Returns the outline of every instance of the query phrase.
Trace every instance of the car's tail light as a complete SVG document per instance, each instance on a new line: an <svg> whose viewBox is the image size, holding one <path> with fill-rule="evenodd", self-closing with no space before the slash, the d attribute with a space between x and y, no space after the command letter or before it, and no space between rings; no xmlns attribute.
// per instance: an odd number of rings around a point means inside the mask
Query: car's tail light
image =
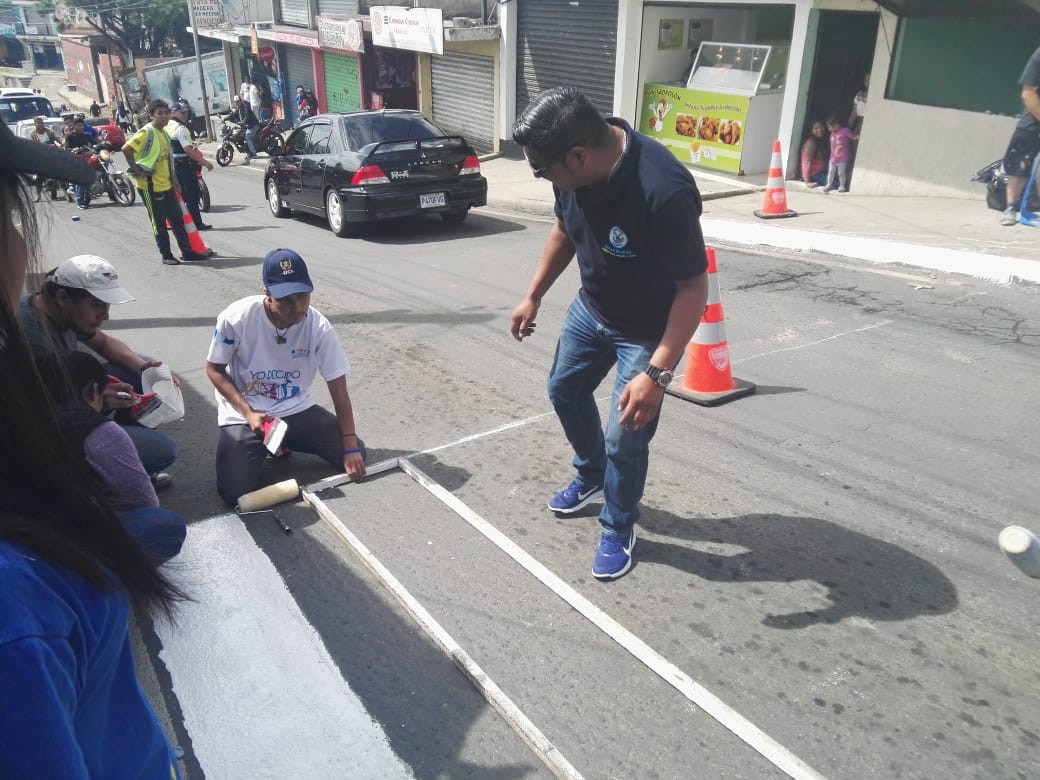
<svg viewBox="0 0 1040 780"><path fill-rule="evenodd" d="M389 183L389 179L379 166L373 165L369 165L361 167L354 175L351 182L352 186L356 186L364 184L380 184Z"/></svg>
<svg viewBox="0 0 1040 780"><path fill-rule="evenodd" d="M480 174L480 164L478 158L474 155L468 155L465 159L459 172L460 175Z"/></svg>

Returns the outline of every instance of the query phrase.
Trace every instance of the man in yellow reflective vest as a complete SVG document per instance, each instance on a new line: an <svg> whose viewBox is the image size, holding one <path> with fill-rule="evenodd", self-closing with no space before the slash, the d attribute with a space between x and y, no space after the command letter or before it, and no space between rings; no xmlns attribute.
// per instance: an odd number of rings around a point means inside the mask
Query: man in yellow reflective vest
<svg viewBox="0 0 1040 780"><path fill-rule="evenodd" d="M169 105L164 100L156 99L147 105L152 120L125 142L123 150L130 171L135 175L136 183L148 213L153 233L164 265L176 265L183 261L205 261L208 256L194 252L191 248L184 225L182 213L177 198L179 187L172 165L169 142L164 129L171 116ZM166 225L168 220L183 257L179 260L172 254L168 231Z"/></svg>

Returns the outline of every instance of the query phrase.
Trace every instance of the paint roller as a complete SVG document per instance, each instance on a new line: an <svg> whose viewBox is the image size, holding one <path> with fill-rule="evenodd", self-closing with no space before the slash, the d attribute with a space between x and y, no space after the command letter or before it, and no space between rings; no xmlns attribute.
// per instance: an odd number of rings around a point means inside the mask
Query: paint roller
<svg viewBox="0 0 1040 780"><path fill-rule="evenodd" d="M300 494L300 487L296 479L289 479L245 494L240 497L236 506L236 511L240 516L270 512L274 517L281 530L287 535L292 533L292 529L283 522L274 507L282 503L296 499Z"/></svg>

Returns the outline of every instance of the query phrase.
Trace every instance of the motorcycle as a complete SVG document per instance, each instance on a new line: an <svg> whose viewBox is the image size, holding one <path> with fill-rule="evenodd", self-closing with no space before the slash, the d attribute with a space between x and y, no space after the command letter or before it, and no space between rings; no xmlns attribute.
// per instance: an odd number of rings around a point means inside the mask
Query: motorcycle
<svg viewBox="0 0 1040 780"><path fill-rule="evenodd" d="M136 199L136 189L123 172L115 169L113 161L113 153L103 145L85 148L81 153L86 155L86 161L95 171L95 178L84 194L85 204L106 193L110 200L124 206L132 206ZM71 190L66 190L67 200L71 202L75 197Z"/></svg>
<svg viewBox="0 0 1040 780"><path fill-rule="evenodd" d="M245 139L246 129L243 125L224 119L221 131L221 144L215 158L218 165L225 167L231 163L236 149L241 153L248 154L249 150ZM271 156L280 153L284 147L284 139L279 129L277 119L272 118L261 122L254 139L254 145L258 153L264 152Z"/></svg>

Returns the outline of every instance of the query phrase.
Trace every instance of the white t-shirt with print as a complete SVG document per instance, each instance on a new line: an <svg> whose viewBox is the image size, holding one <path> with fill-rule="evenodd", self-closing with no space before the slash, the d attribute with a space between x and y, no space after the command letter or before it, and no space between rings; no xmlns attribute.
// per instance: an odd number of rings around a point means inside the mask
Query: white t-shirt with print
<svg viewBox="0 0 1040 780"><path fill-rule="evenodd" d="M207 357L208 362L228 365L227 373L252 408L273 417L283 417L303 411L315 404L309 390L318 374L327 382L350 374L350 364L331 324L319 311L311 306L304 320L285 331L275 328L264 310L264 296L258 295L237 300L218 315L216 328ZM243 424L245 420L217 389L218 425ZM276 343L278 334L284 334L285 344Z"/></svg>

